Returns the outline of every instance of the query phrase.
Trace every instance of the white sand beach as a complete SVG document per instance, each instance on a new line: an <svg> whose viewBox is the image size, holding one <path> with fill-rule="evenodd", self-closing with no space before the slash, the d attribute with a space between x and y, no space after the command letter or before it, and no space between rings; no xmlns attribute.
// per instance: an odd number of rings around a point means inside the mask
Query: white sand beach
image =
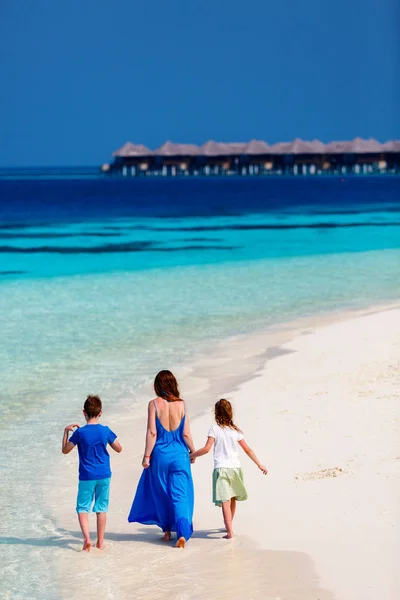
<svg viewBox="0 0 400 600"><path fill-rule="evenodd" d="M124 448L122 455L112 455L113 473L111 503L104 551L80 552L81 538L74 509L77 480L77 455L59 456L59 471L48 491L48 505L56 520L60 537L49 555L57 570L63 598L207 600L396 600L400 595L398 567L400 555L400 306L390 306L313 321L309 319L292 326L232 340L192 365L192 369L167 365L176 372L191 413L193 435L197 448L204 443L212 418L212 406L219 397L226 397L234 403L237 424L244 430L246 440L270 470L266 478L243 453L242 462L250 500L238 505L234 540L223 540L221 511L211 504L212 455L198 459L193 469L196 491L194 524L195 532L185 551L160 542L157 528L127 524L127 516L140 473L145 433L145 405L133 404L126 413L107 413L103 420L115 430Z"/></svg>

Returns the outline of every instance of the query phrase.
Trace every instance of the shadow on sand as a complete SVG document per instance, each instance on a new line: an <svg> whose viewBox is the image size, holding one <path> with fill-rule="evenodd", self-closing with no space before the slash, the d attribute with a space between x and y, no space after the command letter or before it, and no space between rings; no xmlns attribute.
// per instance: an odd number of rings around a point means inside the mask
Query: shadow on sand
<svg viewBox="0 0 400 600"><path fill-rule="evenodd" d="M64 529L58 528L60 535L36 538L32 537L0 537L0 545L22 545L38 547L50 547L63 548L76 551L76 544L82 542L82 533L79 531L71 531ZM138 532L132 533L120 533L106 532L106 540L108 540L122 543L127 542L131 543L135 542L160 545L158 544L163 544L166 546L174 544L174 533L171 543L166 543L161 540L161 534L157 534L154 530L149 530L149 528L144 528ZM220 539L224 533L224 529L213 529L211 530L198 530L193 533L192 539Z"/></svg>
<svg viewBox="0 0 400 600"><path fill-rule="evenodd" d="M0 537L0 545L22 545L38 547L51 547L64 548L72 550L76 550L77 549L70 544L76 543L77 539L69 539L63 535L61 536L51 536L38 538L8 537ZM69 532L64 532L69 535L74 535Z"/></svg>
<svg viewBox="0 0 400 600"><path fill-rule="evenodd" d="M222 598L229 597L233 600L247 598L254 600L334 600L332 593L320 587L313 562L309 556L301 552L266 550L258 548L256 544L245 536L240 536L229 542L221 540L225 530L217 529L196 530L192 539L198 542L189 545L183 563L181 551L164 553L162 547L171 548L175 543L174 539L169 543L162 542L160 533L154 528L145 527L132 533L106 532L106 540L131 545L121 553L107 555L109 560L116 561L115 568L129 569L130 577L126 584L130 594L141 588L144 573L151 573L154 560L157 570L157 589L153 589L152 596L153 600L161 600L174 595L177 589L192 589L193 598ZM19 545L65 549L74 553L81 552L82 532L58 529L59 535L37 538L0 537L0 545ZM141 544L151 544L155 550L140 551ZM136 570L130 571L131 557L135 557ZM161 564L159 556L164 556Z"/></svg>

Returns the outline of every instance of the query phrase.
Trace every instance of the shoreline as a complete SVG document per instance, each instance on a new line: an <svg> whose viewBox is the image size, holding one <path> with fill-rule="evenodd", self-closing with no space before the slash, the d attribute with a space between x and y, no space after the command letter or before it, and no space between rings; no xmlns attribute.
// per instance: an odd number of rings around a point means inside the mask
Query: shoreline
<svg viewBox="0 0 400 600"><path fill-rule="evenodd" d="M248 432L248 442L271 471L264 482L254 465L243 460L251 501L239 507L236 527L239 535L229 547L225 541L211 540L220 537L221 517L209 499L211 459L198 459L193 469L196 491L195 534L184 556L194 574L180 573L175 586L168 578L168 569L176 569L181 559L158 542L157 528L128 525L126 518L141 469L140 464L145 428L144 404L137 402L127 417L120 405L110 421L125 448L120 461L113 457L113 480L107 540L108 548L104 553L92 552L89 560L106 561L116 570L109 579L123 595L115 597L165 598L154 584L150 595L141 592L151 583L153 569L161 569L163 590L169 589L168 597L179 598L180 583L196 590L195 575L203 581L196 594L187 598L220 598L210 594L203 576L217 577L215 562L234 553L233 597L246 597L246 586L257 585L261 593L253 598L265 598L267 594L294 591L290 586L297 585L295 599L347 600L351 597L361 597L365 600L393 600L386 580L386 588L362 585L355 575L347 575L347 582L339 582L333 565L341 558L324 551L327 532L331 544L335 541L330 523L334 514L336 526L338 516L329 502L331 495L339 491L339 504L343 507L343 495L358 495L358 486L367 494L364 471L357 477L351 474L340 452L330 460L318 427L310 426L308 417L303 415L307 428L307 438L321 450L320 464L302 459L311 451L296 453L291 440L286 448L276 434L297 436L304 431L304 422L298 423L301 410L310 411L311 424L315 414L322 410L329 430L329 407L313 406L294 389L299 405L294 404L286 388L295 385L297 379L303 379L308 367L309 380L303 382L303 392L321 385L319 371L311 375L306 352L315 354L314 361L322 361L317 344L327 352L326 339L333 335L334 360L339 360L337 332L355 330L368 336L370 331L362 325L366 318L369 323L399 321L400 303L391 303L315 316L282 325L275 325L257 333L234 336L215 347L208 356L199 357L175 370L184 390L193 390L188 399L196 447L204 444L213 404L221 394L233 400L239 424ZM76 484L76 457L67 463L59 461L63 468L59 483L49 495L49 507L55 513L59 534L75 550L80 550L81 540L73 510ZM54 557L63 596L74 594L69 570L80 568L82 557L75 552L66 553L60 547ZM356 536L350 535L347 545L353 546L364 534L356 512L345 518L348 527L354 517L358 527ZM304 527L305 514L310 520L315 514L319 517L318 526L326 529L325 533ZM301 503L301 517L297 523L299 508L280 495L281 490ZM295 368L294 382L283 383L292 364L299 366L299 360L303 368ZM332 515L315 505L315 497L320 497L332 511ZM129 568L130 561L138 564L141 576L137 577ZM328 373L325 393L329 395L333 375ZM367 346L358 348L361 354L368 352L368 361L374 355ZM393 338L395 329L393 324L384 331ZM99 588L92 597L108 598ZM287 399L288 407L279 406L279 397ZM263 514L263 525L257 523L257 511ZM297 423L296 427L283 425L286 419ZM259 429L264 418L267 424L265 433ZM374 564L367 564L368 575L372 575ZM63 494L55 498L54 491L61 487ZM268 397L275 390L278 397L273 401ZM256 397L268 400L257 406ZM273 522L264 516L269 511ZM226 585L219 593L226 595ZM383 336L377 329L375 337ZM385 556L388 562L395 557ZM225 375L218 375L222 367ZM268 574L260 578L260 571ZM146 394L146 385L140 396Z"/></svg>
<svg viewBox="0 0 400 600"><path fill-rule="evenodd" d="M201 396L210 389L213 396L223 393L231 395L237 391L238 386L258 376L257 372L265 366L265 361L279 357L282 351L281 347L299 336L311 333L316 329L353 318L359 318L377 313L400 309L400 301L389 300L363 306L345 307L325 310L288 320L277 321L263 328L229 335L221 341L211 340L211 349L208 354L203 347L186 358L180 366L170 366L180 383L181 397L190 400L192 418L204 414L196 399L197 395ZM113 418L126 408L135 410L153 397L153 378L139 388L136 395L140 400L131 404L131 398L121 401L111 409ZM230 361L240 363L235 365L235 374L231 377L225 373L219 377L217 373L219 365L229 365ZM246 347L246 357L238 356L242 346ZM216 384L219 378L223 384L221 390ZM209 389L204 386L210 382ZM198 376L193 375L195 369Z"/></svg>
<svg viewBox="0 0 400 600"><path fill-rule="evenodd" d="M393 310L400 309L400 302L383 302L366 306L324 311L286 321L277 322L262 329L231 335L218 343L214 343L209 354L205 354L204 350L189 357L181 366L173 369L180 384L182 397L189 399L192 419L204 415L217 399L224 396L233 397L243 384L258 378L268 362L288 352L283 346L298 337L312 333L321 328L355 318L359 318ZM153 383L151 380L139 390L140 396L146 398L146 402L154 396ZM204 394L210 397L210 407L204 406ZM223 375L218 374L222 367ZM241 355L245 347L245 356ZM142 402L138 402L138 406L143 406Z"/></svg>

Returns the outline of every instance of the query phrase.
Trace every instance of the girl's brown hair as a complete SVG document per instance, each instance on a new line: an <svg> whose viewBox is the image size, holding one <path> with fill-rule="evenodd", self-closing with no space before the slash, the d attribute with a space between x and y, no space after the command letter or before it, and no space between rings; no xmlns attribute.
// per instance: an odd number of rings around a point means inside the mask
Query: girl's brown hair
<svg viewBox="0 0 400 600"><path fill-rule="evenodd" d="M162 370L156 375L154 383L154 388L156 395L170 402L172 402L180 400L180 394L179 390L178 383L173 373L168 370Z"/></svg>
<svg viewBox="0 0 400 600"><path fill-rule="evenodd" d="M241 431L234 422L233 419L233 411L231 403L225 399L220 399L215 405L215 410L214 412L215 416L215 420L218 425L222 427L228 427L237 431Z"/></svg>

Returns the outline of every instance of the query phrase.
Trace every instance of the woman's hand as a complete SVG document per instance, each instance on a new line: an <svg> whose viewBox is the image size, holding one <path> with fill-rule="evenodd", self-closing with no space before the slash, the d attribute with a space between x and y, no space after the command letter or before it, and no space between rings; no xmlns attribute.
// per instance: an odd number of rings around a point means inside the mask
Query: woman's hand
<svg viewBox="0 0 400 600"><path fill-rule="evenodd" d="M266 474L267 476L268 470L264 465L260 464L259 463L258 467L262 472L265 476Z"/></svg>
<svg viewBox="0 0 400 600"><path fill-rule="evenodd" d="M142 467L145 469L149 468L150 464L150 457L144 456L142 462Z"/></svg>

